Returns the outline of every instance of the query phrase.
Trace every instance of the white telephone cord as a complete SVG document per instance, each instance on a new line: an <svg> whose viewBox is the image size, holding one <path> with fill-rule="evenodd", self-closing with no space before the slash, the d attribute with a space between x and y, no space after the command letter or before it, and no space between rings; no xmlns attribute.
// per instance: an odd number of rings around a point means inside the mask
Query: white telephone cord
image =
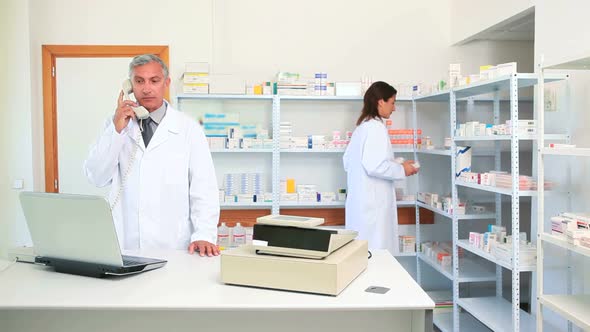
<svg viewBox="0 0 590 332"><path fill-rule="evenodd" d="M130 159L126 169L121 178L121 183L118 191L113 202L110 207L112 212L115 208L119 201L123 190L130 174L134 163L137 151L137 148L140 143L141 136L143 131L142 123L144 119L140 119L138 124L140 129L138 133Z"/></svg>

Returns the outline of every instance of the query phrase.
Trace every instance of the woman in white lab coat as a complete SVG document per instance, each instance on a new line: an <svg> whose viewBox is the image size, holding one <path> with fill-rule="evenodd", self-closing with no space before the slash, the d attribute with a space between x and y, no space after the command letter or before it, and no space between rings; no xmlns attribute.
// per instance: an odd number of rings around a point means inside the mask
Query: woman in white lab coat
<svg viewBox="0 0 590 332"><path fill-rule="evenodd" d="M346 221L346 228L359 231L358 239L367 240L370 249L387 249L393 254L398 253L397 218L397 210L394 185L394 181L418 173L411 159L400 164L395 161L384 119L388 119L395 110L396 90L390 85L384 82L374 82L365 93L363 108L350 142L343 157L344 168L347 173L347 194L345 215Z"/></svg>

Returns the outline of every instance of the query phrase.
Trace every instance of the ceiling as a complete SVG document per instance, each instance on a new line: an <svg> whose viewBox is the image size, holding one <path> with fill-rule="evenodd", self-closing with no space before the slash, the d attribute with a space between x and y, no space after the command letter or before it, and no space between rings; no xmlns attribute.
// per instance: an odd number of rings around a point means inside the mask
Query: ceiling
<svg viewBox="0 0 590 332"><path fill-rule="evenodd" d="M534 7L499 23L475 35L474 35L460 43L461 44L477 40L509 41L534 41L535 16Z"/></svg>

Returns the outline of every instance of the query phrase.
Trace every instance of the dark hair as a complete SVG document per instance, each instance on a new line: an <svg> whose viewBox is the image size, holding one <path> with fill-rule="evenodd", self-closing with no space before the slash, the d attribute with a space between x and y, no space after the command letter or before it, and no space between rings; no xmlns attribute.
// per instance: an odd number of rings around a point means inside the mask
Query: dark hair
<svg viewBox="0 0 590 332"><path fill-rule="evenodd" d="M381 100L387 101L392 97L396 96L397 90L392 86L385 82L381 81L377 81L372 84L367 90L364 96L364 104L362 109L361 114L356 123L357 126L366 121L370 119L380 118L378 111L378 101Z"/></svg>

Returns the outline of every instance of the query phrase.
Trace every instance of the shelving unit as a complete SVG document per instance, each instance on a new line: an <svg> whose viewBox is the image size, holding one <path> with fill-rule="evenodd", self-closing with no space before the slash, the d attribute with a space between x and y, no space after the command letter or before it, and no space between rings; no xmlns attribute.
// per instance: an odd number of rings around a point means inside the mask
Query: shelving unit
<svg viewBox="0 0 590 332"><path fill-rule="evenodd" d="M509 270L513 270L513 265L508 262L503 261L498 259L491 254L483 250L473 246L469 244L469 240L462 239L457 242L458 246L479 256L493 263L501 266ZM530 265L528 266L524 265L519 265L519 272L528 272L535 271L536 265Z"/></svg>
<svg viewBox="0 0 590 332"><path fill-rule="evenodd" d="M460 282L486 282L495 281L495 272L487 270L484 266L469 258L465 258L460 261L461 270ZM453 281L453 275L452 266L443 266L439 264L431 258L419 252L416 256L424 262L440 273L448 279Z"/></svg>
<svg viewBox="0 0 590 332"><path fill-rule="evenodd" d="M452 269L444 269L425 257L419 254L418 259L430 265L446 277L453 281L453 312L433 321L441 330L448 330L450 325L454 331L476 330L472 324L473 320L466 320L460 308L469 312L478 320L494 331L528 331L534 328L534 319L527 313L520 309L520 272L535 271L535 266L522 266L519 262L519 241L520 227L519 212L520 196L537 196L537 191L521 191L518 186L519 172L519 142L526 140L537 141L538 135L518 135L517 125L519 105L518 89L535 85L538 81L538 74L515 74L450 89L425 96L416 97L414 102L449 102L451 148L439 154L451 156L451 189L453 206L458 206L458 187L474 189L495 194L495 213L482 216L450 214L417 202L417 206L429 209L442 216L452 220L453 264ZM459 142L487 142L496 142L493 151L479 154L474 148L473 156L486 155L494 157L494 170L501 170L500 156L503 151L500 144L507 141L510 145L511 159L510 168L513 184L511 188L499 188L460 181L455 178L454 172L457 161L454 152ZM475 219L495 219L495 225L501 225L502 195L510 196L512 209L511 232L514 240L510 262L500 261L490 254L469 245L468 240L459 240L458 236L460 224L470 225L460 220ZM473 101L492 102L494 124L500 124L500 102L508 102L513 135L455 137L455 130L457 123L457 106L467 99L468 103ZM459 298L459 284L467 281L462 278L465 265L458 257L458 247L460 247L496 265L495 275L491 280L496 281L496 296L491 298ZM512 301L507 301L502 296L502 268L508 268L512 273ZM552 74L544 77L545 83L565 79L564 75ZM543 139L558 140L567 139L567 135L543 135ZM417 211L417 244L422 242L420 238L419 213ZM508 92L507 100L500 100L500 92ZM417 154L429 153L423 150L416 150ZM420 280L420 269L418 269L418 279ZM503 314L491 314L495 311Z"/></svg>
<svg viewBox="0 0 590 332"><path fill-rule="evenodd" d="M537 294L538 294L536 327L538 332L544 331L544 325L550 322L545 321L544 307L560 315L568 321L568 331L573 331L573 324L585 331L590 330L590 294L574 294L572 288L572 254L581 255L586 261L590 256L590 248L572 245L565 239L552 235L545 227L545 219L551 216L545 215L545 191L543 186L538 186L537 203L537 226L538 230L537 249ZM566 280L559 281L567 285L567 294L545 294L544 284L545 270L545 246L552 246L564 249L567 254ZM542 183L545 178L545 158L551 158L586 158L590 157L590 148L551 148L546 146L544 139L540 137L537 157L538 177L538 183ZM544 70L549 69L559 69L570 70L588 69L586 65L590 59L590 55L583 58L570 61L566 63L545 67L541 64L539 68L539 77L545 77L549 75ZM545 89L544 84L539 84L537 95L542 102L538 103L538 134L543 135L545 129L544 98Z"/></svg>
<svg viewBox="0 0 590 332"><path fill-rule="evenodd" d="M281 208L298 209L323 208L344 208L344 202L340 201L324 203L306 202L280 202L281 156L291 156L297 158L297 156L320 155L333 156L340 159L346 148L334 149L280 149L280 134L279 125L282 118L281 107L284 102L295 103L308 103L355 102L362 103L363 96L291 96L269 95L219 95L179 94L176 99L177 108L181 109L181 102L191 100L220 101L257 101L270 103L272 110L272 129L273 149L211 149L212 155L247 154L272 155L271 176L273 199L273 203L227 203L221 204L221 209L247 209L270 208L272 214L279 214ZM414 153L415 148L394 148L393 152L397 154L402 153ZM409 202L397 202L399 207L415 207L415 201ZM398 97L395 102L410 102L412 98Z"/></svg>
<svg viewBox="0 0 590 332"><path fill-rule="evenodd" d="M471 315L465 312L461 312L459 315L460 322L460 326L466 331L491 331ZM453 324L453 312L445 312L447 313L435 314L433 316L433 323L443 332L450 332L454 331Z"/></svg>
<svg viewBox="0 0 590 332"><path fill-rule="evenodd" d="M519 324L515 329L513 320L507 319L512 315L513 304L501 297L494 297L460 298L457 304L464 309L489 328L494 331L504 331L508 332L515 331L535 331L535 326L534 318L528 313L518 308Z"/></svg>

